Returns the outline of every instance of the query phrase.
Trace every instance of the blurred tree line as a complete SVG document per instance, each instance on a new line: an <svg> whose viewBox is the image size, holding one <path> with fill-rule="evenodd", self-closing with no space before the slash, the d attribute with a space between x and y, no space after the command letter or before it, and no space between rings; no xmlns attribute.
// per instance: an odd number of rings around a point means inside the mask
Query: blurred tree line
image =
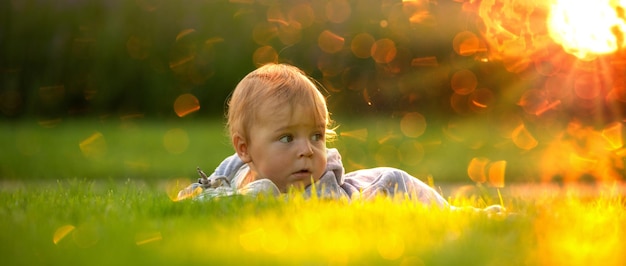
<svg viewBox="0 0 626 266"><path fill-rule="evenodd" d="M417 8L428 17L417 23L412 23L406 10L402 10L401 1L376 0L354 1L270 1L185 0L181 1L149 0L101 0L15 1L0 3L0 108L5 119L33 115L43 119L92 115L122 115L174 116L173 104L177 96L189 92L198 98L201 114L221 114L224 110L225 100L238 81L261 62L254 58L255 51L262 46L273 47L278 58L265 61L280 61L297 65L326 86L333 112L354 115L388 113L420 102L420 111L444 114L451 111L445 105L451 93L449 82L449 58L454 55L451 41L458 29L470 26L460 15L460 5L452 1L430 2L422 1ZM352 37L363 32L377 39L388 38L397 49L392 65L393 71L385 70L374 59L355 57L350 48ZM280 26L293 22L294 7L304 5L311 14L298 17L297 40L281 40L281 29L267 22ZM341 40L342 48L329 53L320 48L320 32L331 31ZM413 58L433 58L434 62L421 68L410 65ZM272 20L273 9L284 15L285 21ZM333 14L347 13L344 19L328 19ZM402 78L408 71L414 76L410 79Z"/></svg>
<svg viewBox="0 0 626 266"><path fill-rule="evenodd" d="M223 100L243 73L253 69L250 57L245 54L255 46L247 32L254 25L232 17L237 6L227 1L153 1L72 1L63 1L3 1L0 45L2 112L5 117L18 117L24 115L35 115L51 119L56 117L115 114L123 115L139 113L149 115L173 114L172 104L176 96L182 92L193 92L202 102L202 111L215 112L223 109ZM198 39L207 36L221 36L225 40L208 59L213 60L201 66L208 76L206 82L190 83L178 78L169 67L177 35L181 30L194 28Z"/></svg>

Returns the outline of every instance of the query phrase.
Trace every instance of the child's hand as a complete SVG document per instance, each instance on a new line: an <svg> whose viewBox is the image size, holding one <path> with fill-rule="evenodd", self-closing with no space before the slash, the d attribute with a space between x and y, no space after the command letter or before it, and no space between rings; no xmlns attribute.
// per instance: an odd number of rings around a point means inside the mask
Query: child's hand
<svg viewBox="0 0 626 266"><path fill-rule="evenodd" d="M209 188L215 188L224 186L229 187L230 187L230 183L228 179L224 176L215 176L209 177L198 167L197 166L197 171L200 176L199 180L198 181L204 189Z"/></svg>

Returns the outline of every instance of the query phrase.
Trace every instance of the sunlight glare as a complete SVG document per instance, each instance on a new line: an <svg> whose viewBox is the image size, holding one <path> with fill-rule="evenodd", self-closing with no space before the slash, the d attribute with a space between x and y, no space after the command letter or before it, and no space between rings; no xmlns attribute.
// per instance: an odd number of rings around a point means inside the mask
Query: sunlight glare
<svg viewBox="0 0 626 266"><path fill-rule="evenodd" d="M156 231L158 232L141 232L136 234L135 237L135 242L137 246L145 245L146 244L151 243L162 240L162 236L161 232Z"/></svg>
<svg viewBox="0 0 626 266"><path fill-rule="evenodd" d="M623 37L626 32L626 24L624 18L624 8L626 5L626 1L598 0L593 1L585 0L554 0L548 15L548 28L551 38L557 43L563 46L564 50L582 60L590 60L595 59L597 55L613 53L624 46Z"/></svg>
<svg viewBox="0 0 626 266"><path fill-rule="evenodd" d="M436 57L434 56L428 56L430 57L425 57L413 58L411 62L411 66L416 67L435 67L439 66L439 64Z"/></svg>
<svg viewBox="0 0 626 266"><path fill-rule="evenodd" d="M358 129L347 131L343 131L339 133L339 136L344 137L351 138L360 141L364 142L367 141L368 135L368 129L366 128L360 128L362 129Z"/></svg>
<svg viewBox="0 0 626 266"><path fill-rule="evenodd" d="M453 43L453 48L456 53L462 56L469 56L474 54L479 51L486 51L486 47L481 47L480 41L477 35L470 31L461 31L454 36Z"/></svg>
<svg viewBox="0 0 626 266"><path fill-rule="evenodd" d="M57 230L56 230L53 236L53 243L56 244L57 244L62 240L70 233L75 230L75 226L74 226L70 224L59 227Z"/></svg>
<svg viewBox="0 0 626 266"><path fill-rule="evenodd" d="M276 50L271 46L267 45L269 46L262 46L256 49L253 54L253 62L255 66L259 67L268 63L277 63L278 61L278 54Z"/></svg>
<svg viewBox="0 0 626 266"><path fill-rule="evenodd" d="M405 114L401 120L400 124L400 128L403 134L408 137L413 138L417 138L425 132L427 125L425 117L421 114L417 112L410 112Z"/></svg>
<svg viewBox="0 0 626 266"><path fill-rule="evenodd" d="M88 158L99 158L105 155L107 150L107 145L103 135L99 132L95 132L84 140L79 143L80 149L84 156Z"/></svg>
<svg viewBox="0 0 626 266"><path fill-rule="evenodd" d="M382 64L386 64L391 62L395 59L397 52L396 45L394 41L390 39L385 38L376 41L372 46L371 50L371 54L373 58L377 63Z"/></svg>
<svg viewBox="0 0 626 266"><path fill-rule="evenodd" d="M374 37L368 33L359 33L352 39L351 46L351 50L354 55L359 58L365 59L371 57L371 49L375 41Z"/></svg>
<svg viewBox="0 0 626 266"><path fill-rule="evenodd" d="M505 183L505 177L506 161L502 160L498 161L496 161L490 164L489 169L488 177L489 183L492 187L501 188L503 188Z"/></svg>
<svg viewBox="0 0 626 266"><path fill-rule="evenodd" d="M615 150L620 148L623 147L623 136L622 138L623 132L623 127L621 123L614 123L610 125L609 125L603 129L601 134L604 139L609 142L610 148L611 150Z"/></svg>
<svg viewBox="0 0 626 266"><path fill-rule="evenodd" d="M451 79L451 86L454 91L458 94L463 95L467 95L471 93L477 88L478 82L476 75L472 71L465 69L458 71L454 73Z"/></svg>
<svg viewBox="0 0 626 266"><path fill-rule="evenodd" d="M490 160L484 157L474 157L469 163L467 171L468 175L472 181L479 183L483 183L487 181L487 177L485 174L486 170L486 166L487 166Z"/></svg>
<svg viewBox="0 0 626 266"><path fill-rule="evenodd" d="M318 45L322 51L331 54L339 52L343 47L345 42L344 38L328 30L323 30L325 31L321 32L318 38Z"/></svg>
<svg viewBox="0 0 626 266"><path fill-rule="evenodd" d="M180 117L183 117L195 112L199 110L200 108L200 104L198 99L193 94L189 93L185 93L177 97L173 105L175 113Z"/></svg>
<svg viewBox="0 0 626 266"><path fill-rule="evenodd" d="M352 12L352 8L349 2L345 0L331 0L326 3L325 10L326 16L330 22L337 23L337 24L345 22L350 17Z"/></svg>
<svg viewBox="0 0 626 266"><path fill-rule="evenodd" d="M526 128L524 124L520 124L512 133L512 139L516 146L522 149L526 150L530 150L537 146L539 144L537 140L533 136Z"/></svg>

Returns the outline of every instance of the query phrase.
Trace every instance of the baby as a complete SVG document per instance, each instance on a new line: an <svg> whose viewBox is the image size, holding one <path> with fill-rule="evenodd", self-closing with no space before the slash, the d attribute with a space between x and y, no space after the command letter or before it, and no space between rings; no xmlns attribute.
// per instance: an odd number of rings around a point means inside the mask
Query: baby
<svg viewBox="0 0 626 266"><path fill-rule="evenodd" d="M443 208L450 207L446 200L433 189L418 179L401 170L385 167L366 169L345 173L340 154L336 149L326 148L326 138L334 136L334 131L330 129L331 121L325 99L318 89L314 80L297 68L286 64L267 64L255 70L244 77L236 87L228 104L228 120L227 124L235 154L225 159L209 177L198 169L201 176L199 182L191 185L178 193L179 199L192 197L203 198L237 193L252 195L263 193L279 195L293 188L303 190L306 197L315 192L319 198L370 198L380 195L405 197L429 205L433 205Z"/></svg>

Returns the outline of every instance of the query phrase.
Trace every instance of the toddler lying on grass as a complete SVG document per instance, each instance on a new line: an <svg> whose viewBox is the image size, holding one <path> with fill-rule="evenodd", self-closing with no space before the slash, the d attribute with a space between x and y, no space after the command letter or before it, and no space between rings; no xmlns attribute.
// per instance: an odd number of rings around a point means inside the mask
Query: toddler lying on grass
<svg viewBox="0 0 626 266"><path fill-rule="evenodd" d="M418 179L399 169L385 167L366 169L345 173L339 152L335 149L326 149L326 138L334 136L334 131L329 129L331 122L325 99L316 86L313 80L296 67L284 64L267 64L250 73L240 81L233 93L228 105L228 120L227 124L235 154L225 159L210 176L206 176L202 171L198 169L201 176L198 182L193 184L178 193L179 199L194 197L198 199L237 193L251 195L262 193L278 195L285 193L292 188L303 190L306 198L314 191L319 198L363 198L368 199L382 194L390 197L401 196L428 205L432 205L444 208L454 208L440 195L433 189ZM487 209L500 211L502 207L492 206Z"/></svg>

